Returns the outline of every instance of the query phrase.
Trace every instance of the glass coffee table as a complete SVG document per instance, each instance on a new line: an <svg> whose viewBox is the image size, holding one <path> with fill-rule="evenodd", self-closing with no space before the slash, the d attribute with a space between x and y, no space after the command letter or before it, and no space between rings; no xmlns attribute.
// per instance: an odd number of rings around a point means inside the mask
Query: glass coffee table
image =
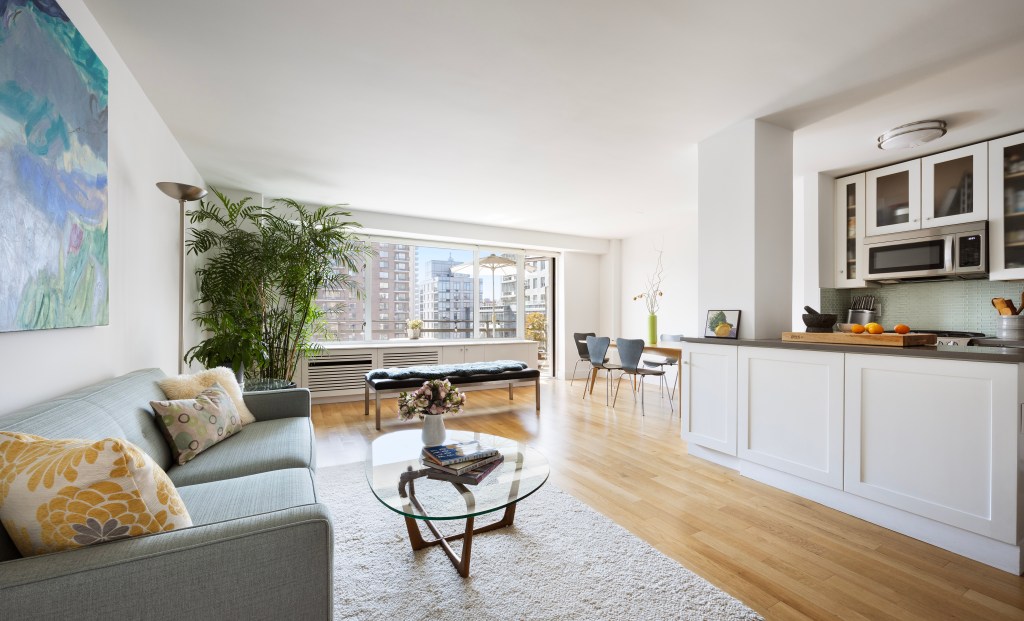
<svg viewBox="0 0 1024 621"><path fill-rule="evenodd" d="M365 465L366 478L373 493L388 508L404 516L413 551L439 544L461 576L468 578L473 535L506 527L513 523L517 503L537 491L549 477L549 464L541 453L521 442L490 434L448 430L446 443L473 440L498 449L504 455L504 461L479 484L469 485L426 478L426 468L419 462L423 444L420 430L406 430L385 434L372 442ZM445 520L465 520L465 531L444 537L433 522ZM501 510L505 512L499 521L474 529L475 517ZM428 540L423 538L417 521L423 521L435 538ZM461 556L456 554L449 542L463 539Z"/></svg>

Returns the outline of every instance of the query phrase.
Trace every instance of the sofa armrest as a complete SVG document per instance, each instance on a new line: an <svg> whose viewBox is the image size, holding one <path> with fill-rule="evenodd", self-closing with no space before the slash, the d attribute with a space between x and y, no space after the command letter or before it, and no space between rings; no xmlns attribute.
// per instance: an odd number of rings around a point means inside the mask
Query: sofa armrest
<svg viewBox="0 0 1024 621"><path fill-rule="evenodd" d="M323 504L312 504L233 520L0 563L0 599L5 619L60 619L141 618L160 620L245 618L250 619L331 619L332 609L333 533L328 511Z"/></svg>
<svg viewBox="0 0 1024 621"><path fill-rule="evenodd" d="M309 418L311 414L311 398L309 390L304 387L278 390L247 392L243 393L243 398L246 405L258 421L263 421L294 417L304 417Z"/></svg>

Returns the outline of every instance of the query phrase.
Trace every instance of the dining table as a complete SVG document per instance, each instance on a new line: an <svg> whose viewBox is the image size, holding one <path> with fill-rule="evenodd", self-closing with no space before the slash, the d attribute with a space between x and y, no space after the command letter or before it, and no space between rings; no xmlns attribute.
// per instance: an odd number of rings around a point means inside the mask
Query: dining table
<svg viewBox="0 0 1024 621"><path fill-rule="evenodd" d="M684 343L680 341L672 341L670 342L660 342L654 345L645 344L643 353L653 353L676 358L677 362L677 393L679 396L677 406L681 417L682 413L683 377L681 371L683 347ZM589 392L592 394L599 369L593 368L588 379L589 384ZM610 348L616 348L616 339L611 339ZM588 390L586 386L584 390Z"/></svg>

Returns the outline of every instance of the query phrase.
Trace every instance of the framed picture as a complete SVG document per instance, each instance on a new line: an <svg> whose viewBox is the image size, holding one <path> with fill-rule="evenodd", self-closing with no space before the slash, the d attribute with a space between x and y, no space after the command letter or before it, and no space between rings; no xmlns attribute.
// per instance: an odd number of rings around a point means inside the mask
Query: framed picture
<svg viewBox="0 0 1024 621"><path fill-rule="evenodd" d="M709 310L708 312L704 335L705 337L716 338L737 339L740 316L740 310Z"/></svg>

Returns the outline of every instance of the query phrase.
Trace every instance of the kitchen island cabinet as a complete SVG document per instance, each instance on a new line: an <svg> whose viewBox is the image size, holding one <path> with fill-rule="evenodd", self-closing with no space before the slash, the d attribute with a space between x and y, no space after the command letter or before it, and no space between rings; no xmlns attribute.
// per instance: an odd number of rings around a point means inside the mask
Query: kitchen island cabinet
<svg viewBox="0 0 1024 621"><path fill-rule="evenodd" d="M1001 569L1018 574L1023 570L1021 549L1024 451L1024 353L996 348L907 348L789 343L774 341L684 339L684 368L694 361L706 369L684 379L691 401L684 401L684 434L690 454L736 469L743 475ZM735 423L737 429L736 452L716 448L714 442ZM724 367L735 354L735 374Z"/></svg>
<svg viewBox="0 0 1024 621"><path fill-rule="evenodd" d="M737 420L737 348L703 344L690 344L683 348L680 362L681 384L682 434L688 443L699 445L729 456L736 456Z"/></svg>
<svg viewBox="0 0 1024 621"><path fill-rule="evenodd" d="M1019 424L1018 413L1020 373L1017 365L918 359L863 355L846 355L845 453L845 490L853 494L1011 544L1018 543L1016 512Z"/></svg>
<svg viewBox="0 0 1024 621"><path fill-rule="evenodd" d="M778 349L738 347L738 458L839 489L843 483L843 430L844 354L832 352L804 352Z"/></svg>

